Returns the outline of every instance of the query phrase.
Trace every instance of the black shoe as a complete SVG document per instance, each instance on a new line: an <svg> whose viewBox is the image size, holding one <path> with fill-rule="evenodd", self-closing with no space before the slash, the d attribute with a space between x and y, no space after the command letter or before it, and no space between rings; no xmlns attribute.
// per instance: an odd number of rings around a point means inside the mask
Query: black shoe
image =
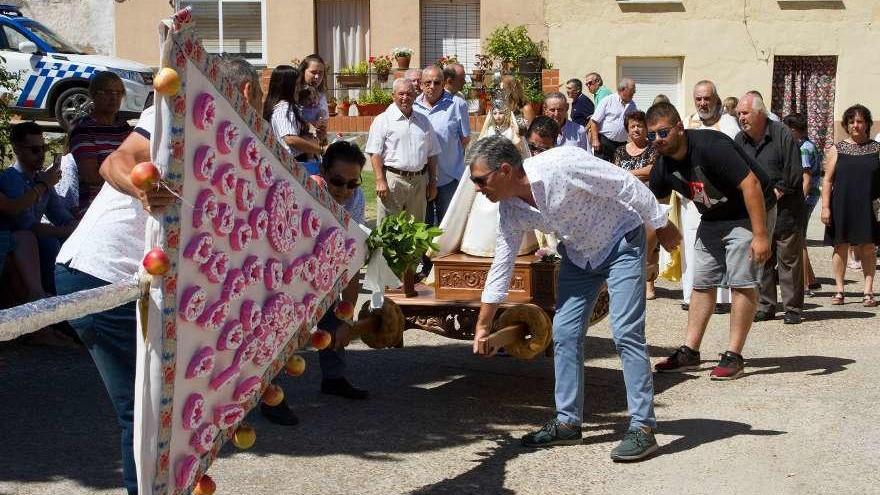
<svg viewBox="0 0 880 495"><path fill-rule="evenodd" d="M677 349L669 356L663 360L659 361L655 366L655 371L661 373L691 371L699 369L701 363L700 352L693 350L687 346L683 345Z"/></svg>
<svg viewBox="0 0 880 495"><path fill-rule="evenodd" d="M260 411L265 418L272 423L284 426L296 426L299 422L298 418L292 411L286 401L287 400L282 399L281 403L275 406L270 406L262 402L260 404Z"/></svg>
<svg viewBox="0 0 880 495"><path fill-rule="evenodd" d="M731 304L727 303L717 303L715 306L714 310L714 314L726 314L730 313Z"/></svg>
<svg viewBox="0 0 880 495"><path fill-rule="evenodd" d="M687 303L683 303L680 305L682 310L687 311L689 310L689 304Z"/></svg>
<svg viewBox="0 0 880 495"><path fill-rule="evenodd" d="M351 385L346 378L329 379L322 380L321 389L322 393L340 396L348 399L361 400L369 398L369 392L365 390L357 388Z"/></svg>
<svg viewBox="0 0 880 495"><path fill-rule="evenodd" d="M547 447L561 445L573 445L582 443L582 431L580 425L571 425L562 423L554 418L537 431L524 435L521 439L522 445L526 447Z"/></svg>
<svg viewBox="0 0 880 495"><path fill-rule="evenodd" d="M753 321L755 322L770 321L775 319L775 312L772 312L760 310L756 312Z"/></svg>
<svg viewBox="0 0 880 495"><path fill-rule="evenodd" d="M784 324L800 324L802 321L802 316L799 312L793 311L786 311L784 315Z"/></svg>

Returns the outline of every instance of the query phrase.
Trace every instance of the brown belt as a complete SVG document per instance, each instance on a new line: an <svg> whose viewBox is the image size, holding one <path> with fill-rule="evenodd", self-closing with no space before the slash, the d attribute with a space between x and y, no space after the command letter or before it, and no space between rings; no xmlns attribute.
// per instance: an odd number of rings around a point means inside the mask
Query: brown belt
<svg viewBox="0 0 880 495"><path fill-rule="evenodd" d="M426 166L417 171L407 171L398 169L393 167L385 166L385 170L399 176L407 178L411 177L415 177L424 174L426 171Z"/></svg>

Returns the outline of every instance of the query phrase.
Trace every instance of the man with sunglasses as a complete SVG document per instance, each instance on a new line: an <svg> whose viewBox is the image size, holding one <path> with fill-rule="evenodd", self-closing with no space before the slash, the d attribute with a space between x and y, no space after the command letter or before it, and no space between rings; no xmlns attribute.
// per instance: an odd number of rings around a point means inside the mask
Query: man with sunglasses
<svg viewBox="0 0 880 495"><path fill-rule="evenodd" d="M723 133L685 129L677 110L670 103L657 103L647 111L648 138L660 155L651 173L649 186L657 197L665 198L675 191L694 202L703 217L696 233L693 284L685 344L655 366L657 372L678 372L698 369L700 365L700 343L716 304L716 292L719 287L730 287L733 291L728 348L710 374L712 380L732 380L742 375L744 366L742 352L756 309L761 266L770 256L768 217L774 218L775 198L770 180L759 164Z"/></svg>
<svg viewBox="0 0 880 495"><path fill-rule="evenodd" d="M479 353L478 341L489 335L498 305L506 299L518 249L526 230L554 232L564 239L559 248L562 258L557 281L557 302L553 325L556 415L540 429L522 437L522 444L527 447L581 444L584 400L584 375L583 371L585 326L603 284L607 283L611 298L611 321L612 335L621 358L631 422L623 440L610 454L615 461L630 461L645 458L658 448L653 432L656 426L653 404L653 386L645 336L645 224L655 228L660 242L671 250L680 239L677 229L667 221L665 208L660 205L647 187L626 170L612 166L577 147L557 147L523 161L513 144L503 137L494 136L482 139L473 145L466 158L474 184L490 201L499 202L499 226L494 259L486 279L474 340L474 352Z"/></svg>
<svg viewBox="0 0 880 495"><path fill-rule="evenodd" d="M48 170L43 170L47 148L42 129L34 122L24 122L12 126L10 137L16 162L0 175L0 193L12 200L25 196L33 195L34 201L28 207L20 209L15 216L0 215L0 229L14 231L25 230L32 231L36 237L39 250L40 265L39 270L44 290L54 294L54 263L62 243L74 230L76 226L75 218L52 187L61 179L60 162L54 163ZM51 223L47 224L41 221L45 215Z"/></svg>
<svg viewBox="0 0 880 495"><path fill-rule="evenodd" d="M551 149L557 146L557 139L559 135L559 126L555 120L545 115L542 115L535 118L530 124L527 133L527 146L532 157Z"/></svg>

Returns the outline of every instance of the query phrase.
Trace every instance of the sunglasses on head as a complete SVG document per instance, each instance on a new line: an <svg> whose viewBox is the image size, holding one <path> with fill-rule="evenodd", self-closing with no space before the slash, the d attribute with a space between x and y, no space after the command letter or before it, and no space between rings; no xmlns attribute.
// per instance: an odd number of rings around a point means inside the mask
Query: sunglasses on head
<svg viewBox="0 0 880 495"><path fill-rule="evenodd" d="M660 129L656 131L651 131L647 133L646 137L649 142L654 142L658 137L661 139L667 139L669 135L675 127L670 127L668 128Z"/></svg>
<svg viewBox="0 0 880 495"><path fill-rule="evenodd" d="M330 184L335 187L340 188L346 187L348 189L352 190L360 187L362 183L361 178L355 179L356 180L347 181L340 177L332 177L325 180Z"/></svg>
<svg viewBox="0 0 880 495"><path fill-rule="evenodd" d="M480 187L485 186L488 180L488 176L489 177L500 169L495 169L481 176L477 176L471 175L470 178L471 182Z"/></svg>

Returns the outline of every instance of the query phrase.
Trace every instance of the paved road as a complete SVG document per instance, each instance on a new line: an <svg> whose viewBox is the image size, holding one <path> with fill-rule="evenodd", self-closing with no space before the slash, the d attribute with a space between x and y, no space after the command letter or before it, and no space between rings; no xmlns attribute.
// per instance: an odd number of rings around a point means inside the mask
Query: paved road
<svg viewBox="0 0 880 495"><path fill-rule="evenodd" d="M373 392L373 399L359 404L320 394L316 355L306 354L310 372L300 379L284 378L283 384L303 423L295 428L276 427L255 414L248 419L258 430L255 448L241 453L228 445L210 472L218 484L218 494L436 494L647 493L680 492L692 494L745 493L786 494L877 493L880 471L876 453L880 438L876 363L880 362L877 308L862 308L855 293L844 307L829 307L830 290L809 301L806 323L788 327L777 321L755 325L746 350L747 376L725 384L707 379L710 361L697 373L655 377L660 454L640 464L614 465L607 457L626 425L626 407L621 375L606 321L589 331L585 368L587 413L584 445L537 451L523 450L516 439L552 414L553 365L548 358L523 363L509 358L480 359L470 355L469 345L414 331L407 332L404 349L377 351L354 345L350 353L350 375ZM0 494L119 494L118 428L99 378L86 353L80 350L36 347L14 343L0 345L0 415L6 426L0 446ZM671 289L661 291L662 298L649 304L648 335L653 359L679 345L686 318ZM712 318L703 350L705 360L724 349L728 316ZM829 249L810 248L823 282L829 282ZM820 238L819 224L814 218L810 238Z"/></svg>

